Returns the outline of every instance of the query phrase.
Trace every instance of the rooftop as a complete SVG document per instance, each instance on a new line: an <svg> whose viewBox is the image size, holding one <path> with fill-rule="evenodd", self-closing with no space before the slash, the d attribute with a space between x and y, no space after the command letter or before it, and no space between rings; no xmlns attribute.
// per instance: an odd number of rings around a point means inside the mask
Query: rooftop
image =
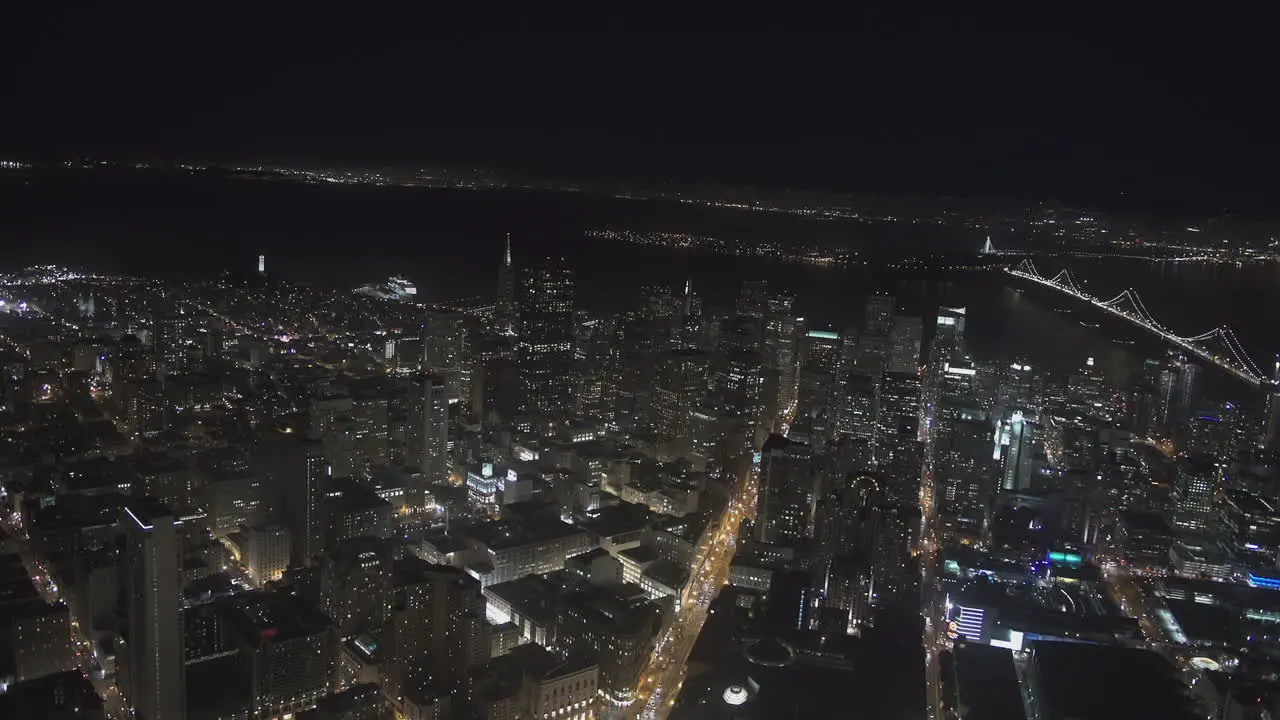
<svg viewBox="0 0 1280 720"><path fill-rule="evenodd" d="M1160 718L1164 720L1191 720L1195 718L1172 665L1159 654L1141 649L1078 643L1036 642L1031 645L1032 686L1043 712L1050 717L1076 717L1094 720L1130 720L1134 718Z"/></svg>
<svg viewBox="0 0 1280 720"><path fill-rule="evenodd" d="M257 643L276 642L314 635L325 630L330 622L326 616L305 600L285 592L271 591L255 591L235 596L227 600L222 607L228 620L248 636L256 635Z"/></svg>
<svg viewBox="0 0 1280 720"><path fill-rule="evenodd" d="M979 718L986 720L1025 720L1025 714L1011 650L978 644L961 644L954 649L956 681L960 704L968 708L968 717Z"/></svg>

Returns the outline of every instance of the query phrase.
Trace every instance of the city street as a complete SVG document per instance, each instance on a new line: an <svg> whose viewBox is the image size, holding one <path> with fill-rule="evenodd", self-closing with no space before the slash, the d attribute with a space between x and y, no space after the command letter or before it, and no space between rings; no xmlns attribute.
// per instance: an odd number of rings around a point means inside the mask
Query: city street
<svg viewBox="0 0 1280 720"><path fill-rule="evenodd" d="M735 491L720 520L709 525L703 540L698 546L693 564L695 569L680 599L680 610L664 633L660 637L646 669L641 673L634 700L621 713L626 719L658 720L665 718L674 702L684 678L686 664L707 616L709 602L728 580L729 569L735 552L735 542L741 520L755 509L759 470L753 466L738 482Z"/></svg>
<svg viewBox="0 0 1280 720"><path fill-rule="evenodd" d="M73 618L71 640L74 646L78 667L90 680L103 701L109 720L129 720L133 717L113 681L106 679L95 679L92 667L92 646L80 630L78 623ZM54 603L62 601L59 589L46 568L40 564L30 546L27 534L16 516L0 517L0 527L7 533L14 550L21 556L35 587L45 602Z"/></svg>

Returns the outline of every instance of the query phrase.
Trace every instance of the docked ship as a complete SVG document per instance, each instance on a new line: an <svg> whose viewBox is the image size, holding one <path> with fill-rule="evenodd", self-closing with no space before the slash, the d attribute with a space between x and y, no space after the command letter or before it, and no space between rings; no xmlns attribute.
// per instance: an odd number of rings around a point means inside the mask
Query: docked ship
<svg viewBox="0 0 1280 720"><path fill-rule="evenodd" d="M393 276L384 283L368 284L355 289L357 293L376 298L409 302L416 300L417 289L414 283L401 276Z"/></svg>

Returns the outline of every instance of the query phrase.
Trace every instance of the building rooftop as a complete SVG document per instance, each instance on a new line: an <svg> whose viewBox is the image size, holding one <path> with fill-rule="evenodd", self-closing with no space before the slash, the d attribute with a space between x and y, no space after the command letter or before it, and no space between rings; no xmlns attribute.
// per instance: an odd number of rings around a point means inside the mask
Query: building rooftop
<svg viewBox="0 0 1280 720"><path fill-rule="evenodd" d="M460 531L461 534L493 551L497 551L560 538L582 532L580 528L556 520L546 519L522 520L506 520L473 526Z"/></svg>
<svg viewBox="0 0 1280 720"><path fill-rule="evenodd" d="M331 624L327 617L304 599L284 592L272 591L254 591L235 596L227 600L221 607L227 619L255 644L284 641L313 635L325 630Z"/></svg>
<svg viewBox="0 0 1280 720"><path fill-rule="evenodd" d="M647 506L635 503L622 502L618 504L601 508L575 520L575 525L599 537L610 537L647 528L652 525L656 516Z"/></svg>
<svg viewBox="0 0 1280 720"><path fill-rule="evenodd" d="M140 497L131 499L124 507L124 513L127 519L131 520L143 529L150 530L157 522L165 520L172 521L176 516L169 506L153 498Z"/></svg>
<svg viewBox="0 0 1280 720"><path fill-rule="evenodd" d="M989 720L1025 720L1025 713L1011 650L973 643L958 645L954 651L954 666L960 705L968 709L967 717Z"/></svg>
<svg viewBox="0 0 1280 720"><path fill-rule="evenodd" d="M595 663L582 656L571 654L564 660L537 643L526 643L511 649L507 654L521 666L526 677L539 682L543 682L579 673L595 667Z"/></svg>
<svg viewBox="0 0 1280 720"><path fill-rule="evenodd" d="M88 679L78 671L68 671L14 684L0 697L0 717L15 718L99 717L105 717L103 702Z"/></svg>
<svg viewBox="0 0 1280 720"><path fill-rule="evenodd" d="M1141 649L1078 643L1036 642L1031 644L1032 688L1044 716L1060 718L1078 717L1093 720L1131 720L1135 718L1160 718L1164 720L1191 720L1196 717L1171 664L1159 654Z"/></svg>

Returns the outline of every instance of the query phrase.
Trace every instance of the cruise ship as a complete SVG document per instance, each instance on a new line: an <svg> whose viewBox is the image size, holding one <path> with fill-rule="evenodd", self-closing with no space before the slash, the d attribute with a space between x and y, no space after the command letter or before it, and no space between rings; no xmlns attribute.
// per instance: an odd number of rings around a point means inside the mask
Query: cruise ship
<svg viewBox="0 0 1280 720"><path fill-rule="evenodd" d="M401 276L394 276L388 281L387 285L394 293L404 296L405 299L413 299L417 293L417 289L415 284Z"/></svg>
<svg viewBox="0 0 1280 720"><path fill-rule="evenodd" d="M416 300L417 289L415 284L400 276L394 276L384 283L364 285L356 289L357 293L376 298L403 301L408 302Z"/></svg>

